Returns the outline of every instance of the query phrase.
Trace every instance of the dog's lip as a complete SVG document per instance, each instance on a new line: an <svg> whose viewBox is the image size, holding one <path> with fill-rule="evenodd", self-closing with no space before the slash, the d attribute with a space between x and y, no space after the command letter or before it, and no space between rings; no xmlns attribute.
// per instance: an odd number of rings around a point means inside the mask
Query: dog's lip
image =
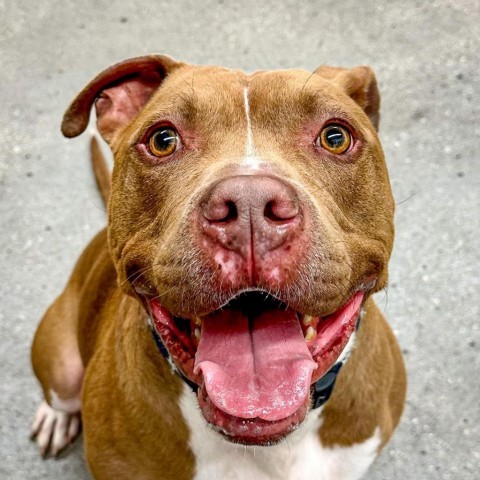
<svg viewBox="0 0 480 480"><path fill-rule="evenodd" d="M188 321L173 316L169 311L162 307L156 298L140 294L150 314L153 326L160 336L176 365L185 377L199 386L199 403L202 408L202 400L200 396L204 391L209 403L203 402L202 413L215 429L227 437L230 441L256 445L269 444L280 440L296 428L305 418L309 403L311 397L307 397L307 408L300 407L297 411L285 418L273 421L266 421L259 418L247 419L228 414L215 406L210 400L205 390L204 380L202 371L195 372L195 357L197 345L193 342L191 337L180 331L178 323ZM355 327L360 310L366 297L366 293L374 287L375 279L370 279L361 283L353 292L348 301L330 315L314 317L315 328L328 328L328 321L339 323L335 318L339 311L343 316L348 309L350 316L342 324L341 328L335 327L338 331L334 332L328 342L315 352L310 349L313 359L319 367L312 373L311 384L315 383L335 362L340 355ZM250 288L247 292L258 291Z"/></svg>
<svg viewBox="0 0 480 480"><path fill-rule="evenodd" d="M267 446L273 445L281 441L288 435L298 428L305 418L309 409L310 399L306 398L300 408L291 415L283 419L275 421L269 421L256 418L250 419L246 419L230 415L217 408L208 396L204 383L199 387L198 398L199 405L206 420L211 425L213 429L223 435L225 439L233 443L239 443L244 445Z"/></svg>
<svg viewBox="0 0 480 480"><path fill-rule="evenodd" d="M274 292L259 288L253 287L249 287L238 290L222 301L211 310L197 314L192 315L192 318L202 318L224 308L233 301L243 294L254 293L262 294L268 297L275 299L283 303L282 297ZM133 289L140 298L142 302L146 306L152 301L160 299L153 286L147 282L137 281L133 285ZM367 293L375 287L377 280L375 276L368 276L354 288L350 292L347 296L347 301L342 304L342 306L346 304L350 298L360 291ZM313 318L324 318L336 312L340 307L330 312L327 312L321 315L317 314L309 315ZM300 320L307 314L297 311ZM173 314L169 313L175 318L184 318ZM152 313L147 308L150 314Z"/></svg>
<svg viewBox="0 0 480 480"><path fill-rule="evenodd" d="M193 362L198 341L196 343L191 336L186 335L177 328L179 322L190 322L192 326L191 334L194 334L193 325L201 323L201 318L223 309L243 294L255 293L264 294L281 302L278 296L257 288L247 288L237 292L219 307L208 314L188 319L175 316L160 304L158 296L153 294L150 288L137 283L134 288L149 316L153 326L164 342L173 345L177 342L183 351L182 357L188 354ZM324 315L308 316L311 320L311 324L317 328L322 325L330 318L345 307L357 294L363 293L362 306L367 295L376 286L376 277L370 276L357 285L351 292L347 301L335 310ZM199 385L202 381L201 374L193 374L193 368L186 368L181 362L176 362L177 366L188 379ZM303 322L307 316L297 310L297 315L305 335L308 327ZM312 353L315 358L323 352L316 351ZM318 379L319 372L315 372L313 383ZM169 344L166 349L170 351Z"/></svg>

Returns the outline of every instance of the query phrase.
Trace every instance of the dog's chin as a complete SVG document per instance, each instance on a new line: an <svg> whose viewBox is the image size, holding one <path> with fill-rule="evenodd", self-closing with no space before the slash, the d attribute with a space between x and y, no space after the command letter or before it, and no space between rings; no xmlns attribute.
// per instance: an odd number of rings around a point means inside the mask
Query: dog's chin
<svg viewBox="0 0 480 480"><path fill-rule="evenodd" d="M244 292L234 298L227 304L205 316L188 319L176 317L163 307L155 297L141 296L151 318L153 327L178 368L187 379L197 385L199 406L206 421L228 441L250 445L271 445L279 442L296 429L304 420L310 407L312 385L326 373L340 356L355 328L367 288L362 286L334 312L327 316L307 316L290 308L285 304L263 292Z"/></svg>

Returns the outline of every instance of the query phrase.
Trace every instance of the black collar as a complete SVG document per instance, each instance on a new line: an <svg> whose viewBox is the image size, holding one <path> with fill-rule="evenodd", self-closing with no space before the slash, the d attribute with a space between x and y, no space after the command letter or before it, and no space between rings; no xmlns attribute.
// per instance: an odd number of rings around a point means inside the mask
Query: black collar
<svg viewBox="0 0 480 480"><path fill-rule="evenodd" d="M319 380L312 385L312 409L318 408L326 403L330 397L332 392L338 375L344 363L345 362L339 361L332 366L329 371L322 376ZM152 325L150 328L154 339L158 349L166 360L171 364L173 369L192 390L195 394L198 389L198 385L188 379L178 368L170 358L170 356L159 335L155 328ZM355 329L358 329L361 317L361 313L357 320Z"/></svg>

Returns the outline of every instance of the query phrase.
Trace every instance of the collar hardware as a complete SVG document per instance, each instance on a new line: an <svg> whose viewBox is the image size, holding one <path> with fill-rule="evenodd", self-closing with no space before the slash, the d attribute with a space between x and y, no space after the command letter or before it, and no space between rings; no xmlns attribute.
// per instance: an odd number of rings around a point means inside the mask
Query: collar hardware
<svg viewBox="0 0 480 480"><path fill-rule="evenodd" d="M334 387L338 373L343 365L343 362L338 362L324 375L313 385L312 390L312 408L314 409L318 408L326 403L330 397Z"/></svg>

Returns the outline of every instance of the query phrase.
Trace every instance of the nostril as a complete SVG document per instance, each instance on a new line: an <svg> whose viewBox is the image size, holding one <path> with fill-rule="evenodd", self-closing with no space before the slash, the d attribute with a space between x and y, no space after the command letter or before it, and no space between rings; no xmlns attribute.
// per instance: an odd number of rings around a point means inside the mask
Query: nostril
<svg viewBox="0 0 480 480"><path fill-rule="evenodd" d="M293 202L289 201L275 200L270 200L266 205L264 211L264 217L274 222L283 222L287 221L292 220L298 215L298 209Z"/></svg>
<svg viewBox="0 0 480 480"><path fill-rule="evenodd" d="M225 217L221 220L218 220L222 222L227 222L236 220L238 217L238 213L237 208L234 202L232 201L228 201L224 203L227 209L227 213Z"/></svg>
<svg viewBox="0 0 480 480"><path fill-rule="evenodd" d="M237 208L234 202L230 200L226 201L216 202L210 202L204 209L204 215L207 220L211 222L220 223L225 223L233 221L238 218L238 213Z"/></svg>

